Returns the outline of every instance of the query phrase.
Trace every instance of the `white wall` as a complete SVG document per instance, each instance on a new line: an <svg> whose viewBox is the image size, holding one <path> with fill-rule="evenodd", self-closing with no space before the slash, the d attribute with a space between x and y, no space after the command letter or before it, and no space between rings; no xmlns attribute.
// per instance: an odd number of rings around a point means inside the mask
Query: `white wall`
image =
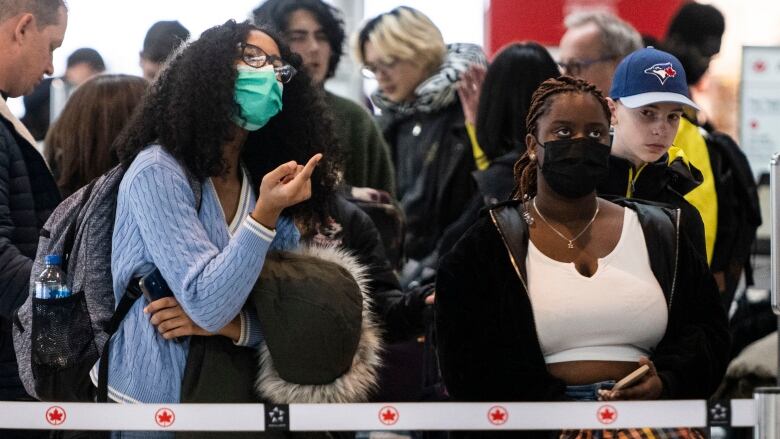
<svg viewBox="0 0 780 439"><path fill-rule="evenodd" d="M105 60L109 72L141 75L138 58L146 31L155 22L161 20L178 20L189 29L193 38L211 26L223 23L229 19L244 20L262 0L68 0L69 12L69 22L63 46L54 53L55 75L63 75L68 54L81 47L91 47L99 51ZM412 0L404 2L393 0L365 0L362 17L371 17L403 4L418 8L426 14L440 27L446 42L470 42L482 44L484 0ZM10 99L9 104L16 114L21 115L24 111L20 99ZM360 0L327 0L343 8ZM351 14L347 14L349 30L359 26ZM333 81L336 91L346 91L348 85ZM339 69L340 76L357 78L357 74L349 75ZM350 63L342 61L346 70L350 67ZM350 56L347 48L346 56Z"/></svg>
<svg viewBox="0 0 780 439"><path fill-rule="evenodd" d="M64 72L66 58L74 50L80 47L92 47L99 51L104 58L110 71L119 73L142 74L138 64L138 54L142 47L144 37L149 27L154 23L161 20L178 20L191 32L191 37L195 38L208 28L222 23L231 18L242 21L248 18L250 11L261 1L257 0L227 0L223 1L203 0L69 0L69 23L63 46L55 54L55 75Z"/></svg>
<svg viewBox="0 0 780 439"><path fill-rule="evenodd" d="M710 68L713 74L731 76L738 76L741 68L741 53L743 45L755 45L759 46L774 45L780 45L780 1L774 0L712 0L701 2L714 5L724 14L726 21L726 27L722 43L721 53L714 59Z"/></svg>

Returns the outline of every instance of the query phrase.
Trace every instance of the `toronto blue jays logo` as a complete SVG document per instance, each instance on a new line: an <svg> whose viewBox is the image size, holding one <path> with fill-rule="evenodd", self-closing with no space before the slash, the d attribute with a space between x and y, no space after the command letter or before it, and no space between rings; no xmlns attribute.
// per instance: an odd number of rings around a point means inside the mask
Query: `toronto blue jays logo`
<svg viewBox="0 0 780 439"><path fill-rule="evenodd" d="M644 73L652 75L658 78L662 85L666 82L667 79L676 77L677 73L674 69L671 62L664 63L659 63L652 66L644 70Z"/></svg>

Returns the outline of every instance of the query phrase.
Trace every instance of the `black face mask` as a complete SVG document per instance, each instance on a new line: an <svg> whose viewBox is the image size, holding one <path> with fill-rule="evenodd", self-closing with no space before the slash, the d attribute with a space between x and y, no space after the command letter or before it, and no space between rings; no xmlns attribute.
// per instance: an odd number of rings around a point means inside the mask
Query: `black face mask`
<svg viewBox="0 0 780 439"><path fill-rule="evenodd" d="M608 176L608 166L611 147L600 143L597 139L590 138L579 138L575 139L566 139L547 142L542 145L544 149L544 162L541 167L541 171L548 185L559 195L569 198L580 198L594 191L598 184Z"/></svg>

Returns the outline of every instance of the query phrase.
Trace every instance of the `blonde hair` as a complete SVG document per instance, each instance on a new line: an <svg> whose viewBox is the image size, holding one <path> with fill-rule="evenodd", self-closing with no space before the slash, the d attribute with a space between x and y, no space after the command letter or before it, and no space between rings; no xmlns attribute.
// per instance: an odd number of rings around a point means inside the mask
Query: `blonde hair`
<svg viewBox="0 0 780 439"><path fill-rule="evenodd" d="M413 8L401 6L389 12L381 14L368 21L352 39L352 44L356 59L361 63L365 65L365 56L364 47L367 42L371 42L383 61L400 60L409 61L421 66L429 71L433 71L443 63L446 52L446 47L441 32L425 14Z"/></svg>

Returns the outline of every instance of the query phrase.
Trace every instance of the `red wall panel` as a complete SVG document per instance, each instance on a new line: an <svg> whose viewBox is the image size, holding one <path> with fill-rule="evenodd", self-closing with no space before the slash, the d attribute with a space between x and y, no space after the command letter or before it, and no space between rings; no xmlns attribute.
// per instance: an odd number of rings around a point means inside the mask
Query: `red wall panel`
<svg viewBox="0 0 780 439"><path fill-rule="evenodd" d="M589 9L607 10L617 15L631 24L641 33L659 38L663 37L669 21L684 0L659 0L655 1L641 0L490 0L485 19L485 48L491 56L503 46L514 41L533 40L547 46L557 46L559 41L565 30L563 23L564 17L574 11Z"/></svg>

